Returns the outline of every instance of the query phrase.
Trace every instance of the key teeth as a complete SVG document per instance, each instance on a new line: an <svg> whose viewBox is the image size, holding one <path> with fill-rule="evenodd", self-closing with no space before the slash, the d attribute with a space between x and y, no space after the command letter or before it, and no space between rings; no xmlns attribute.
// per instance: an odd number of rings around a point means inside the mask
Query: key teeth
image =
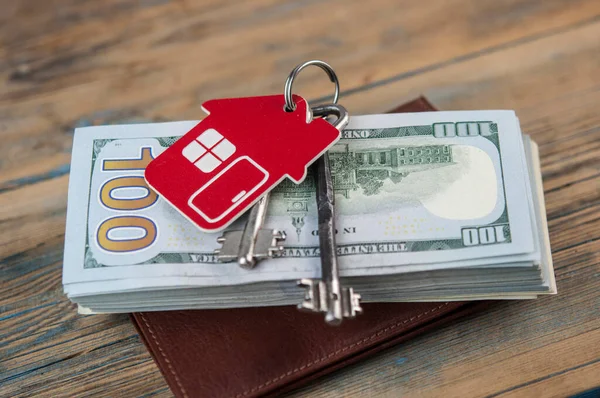
<svg viewBox="0 0 600 398"><path fill-rule="evenodd" d="M342 319L340 319L336 317L331 314L327 314L325 317L325 322L329 325L334 326L338 326L342 323ZM346 317L345 314L344 317Z"/></svg>
<svg viewBox="0 0 600 398"><path fill-rule="evenodd" d="M283 246L271 246L269 249L269 253L270 257L274 257L276 254L280 254L283 252L284 248Z"/></svg>
<svg viewBox="0 0 600 398"><path fill-rule="evenodd" d="M361 296L360 294L354 292L352 287L347 288L343 288L343 297L344 317L353 318L363 313L363 310L360 304Z"/></svg>
<svg viewBox="0 0 600 398"><path fill-rule="evenodd" d="M222 263L237 261L238 255L238 248L241 241L241 231L225 231L221 236L216 239L217 243L221 244L220 248L216 249L214 253L217 255L217 260Z"/></svg>
<svg viewBox="0 0 600 398"><path fill-rule="evenodd" d="M273 231L273 235L274 239L278 242L280 241L284 241L287 237L287 236L285 232L280 230L274 229Z"/></svg>
<svg viewBox="0 0 600 398"><path fill-rule="evenodd" d="M314 305L311 300L305 299L299 304L297 306L298 309L304 312L314 312L316 311Z"/></svg>
<svg viewBox="0 0 600 398"><path fill-rule="evenodd" d="M296 307L300 310L306 312L321 312L319 296L319 285L318 281L311 279L302 279L297 281L297 285L300 287L305 288L305 295L304 300Z"/></svg>
<svg viewBox="0 0 600 398"><path fill-rule="evenodd" d="M302 279L297 281L297 285L306 289L304 300L297 306L300 310L308 312L323 312L327 313L325 317L325 322L333 326L339 325L345 317L351 319L364 312L360 304L361 295L353 291L353 287L341 288L341 296L342 318L336 317L328 312L328 307L327 286L325 282L315 279Z"/></svg>
<svg viewBox="0 0 600 398"><path fill-rule="evenodd" d="M242 268L247 269L252 269L256 266L257 262L256 259L243 256L237 258L238 263Z"/></svg>
<svg viewBox="0 0 600 398"><path fill-rule="evenodd" d="M240 252L241 241L243 238L243 231L238 230L232 231L225 231L221 237L217 238L217 242L222 245L220 251L218 261L225 262L237 261L242 268L254 268L260 261L274 256L283 252L284 247L278 244L286 238L284 231L263 228L258 231L255 242L253 258L247 257L247 254Z"/></svg>

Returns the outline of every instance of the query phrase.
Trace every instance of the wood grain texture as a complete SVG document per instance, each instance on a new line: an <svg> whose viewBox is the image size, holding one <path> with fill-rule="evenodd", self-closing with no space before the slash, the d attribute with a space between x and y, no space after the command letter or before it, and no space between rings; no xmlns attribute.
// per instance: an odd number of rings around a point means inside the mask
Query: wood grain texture
<svg viewBox="0 0 600 398"><path fill-rule="evenodd" d="M290 69L301 61L317 57L332 63L342 82L342 102L353 114L381 112L422 93L441 109L516 109L524 130L540 145L546 203L559 295L533 301L499 302L488 311L394 348L367 361L324 378L290 395L326 397L348 396L493 397L565 396L600 386L600 112L600 3L595 0L502 0L368 1L221 1L113 0L93 1L59 0L0 0L0 278L0 396L146 396L171 397L171 393L126 316L79 316L62 292L61 277L67 188L73 127L118 122L201 119L200 103L210 98L278 93ZM333 88L319 70L306 70L294 88L309 99L327 98Z"/></svg>

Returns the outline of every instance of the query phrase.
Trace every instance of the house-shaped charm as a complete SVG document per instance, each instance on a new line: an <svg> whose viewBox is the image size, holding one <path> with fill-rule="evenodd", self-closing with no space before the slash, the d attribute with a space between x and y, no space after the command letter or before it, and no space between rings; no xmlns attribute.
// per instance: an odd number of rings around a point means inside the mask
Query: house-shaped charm
<svg viewBox="0 0 600 398"><path fill-rule="evenodd" d="M203 104L203 108L209 115L148 165L145 172L145 177L148 184L201 229L208 232L223 229L257 201L264 194L272 189L286 177L298 184L304 180L308 166L340 139L340 132L324 119L313 119L308 104L302 97L293 96L298 108L291 112L284 111L284 95L269 96L212 100Z"/></svg>

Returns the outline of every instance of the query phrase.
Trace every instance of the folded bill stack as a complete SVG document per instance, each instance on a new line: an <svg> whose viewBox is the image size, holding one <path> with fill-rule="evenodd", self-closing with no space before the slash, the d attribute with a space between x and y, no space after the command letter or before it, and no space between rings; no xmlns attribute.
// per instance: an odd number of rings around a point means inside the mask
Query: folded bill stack
<svg viewBox="0 0 600 398"><path fill-rule="evenodd" d="M537 145L523 133L513 111L459 111L353 116L338 143L329 153L335 189L338 256L342 280L362 296L363 302L430 301L533 298L538 295L556 293L547 226ZM84 313L98 313L284 305L300 304L305 292L295 284L301 278L320 278L315 182L310 176L299 185L285 179L272 193L265 226L285 231L284 251L278 257L260 262L254 270L243 269L235 263L220 263L215 254L220 234L202 233L145 184L144 166L199 122L182 122L86 127L75 130L69 188L63 282L65 291ZM243 230L243 217L227 228Z"/></svg>

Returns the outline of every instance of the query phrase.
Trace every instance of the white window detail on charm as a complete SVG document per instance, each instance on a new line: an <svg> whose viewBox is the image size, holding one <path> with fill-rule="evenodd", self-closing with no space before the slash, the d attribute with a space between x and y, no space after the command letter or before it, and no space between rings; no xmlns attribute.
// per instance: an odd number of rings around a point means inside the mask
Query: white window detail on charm
<svg viewBox="0 0 600 398"><path fill-rule="evenodd" d="M225 138L215 129L208 129L199 135L196 139L187 145L182 151L182 155L204 173L210 173L235 153L236 147L230 141Z"/></svg>
<svg viewBox="0 0 600 398"><path fill-rule="evenodd" d="M220 165L221 161L215 157L215 156L210 153L207 153L207 154L201 157L198 161L194 163L200 170L206 173L208 173L212 171L217 167Z"/></svg>
<svg viewBox="0 0 600 398"><path fill-rule="evenodd" d="M201 144L208 148L211 148L217 144L223 137L219 132L214 129L209 129L200 134L200 135L197 139Z"/></svg>
<svg viewBox="0 0 600 398"><path fill-rule="evenodd" d="M185 147L182 152L183 156L187 158L190 162L194 162L207 152L205 148L195 141L193 141Z"/></svg>
<svg viewBox="0 0 600 398"><path fill-rule="evenodd" d="M225 139L220 142L214 147L212 149L212 153L216 155L218 157L223 161L227 159L234 153L236 149L234 145L229 141Z"/></svg>

